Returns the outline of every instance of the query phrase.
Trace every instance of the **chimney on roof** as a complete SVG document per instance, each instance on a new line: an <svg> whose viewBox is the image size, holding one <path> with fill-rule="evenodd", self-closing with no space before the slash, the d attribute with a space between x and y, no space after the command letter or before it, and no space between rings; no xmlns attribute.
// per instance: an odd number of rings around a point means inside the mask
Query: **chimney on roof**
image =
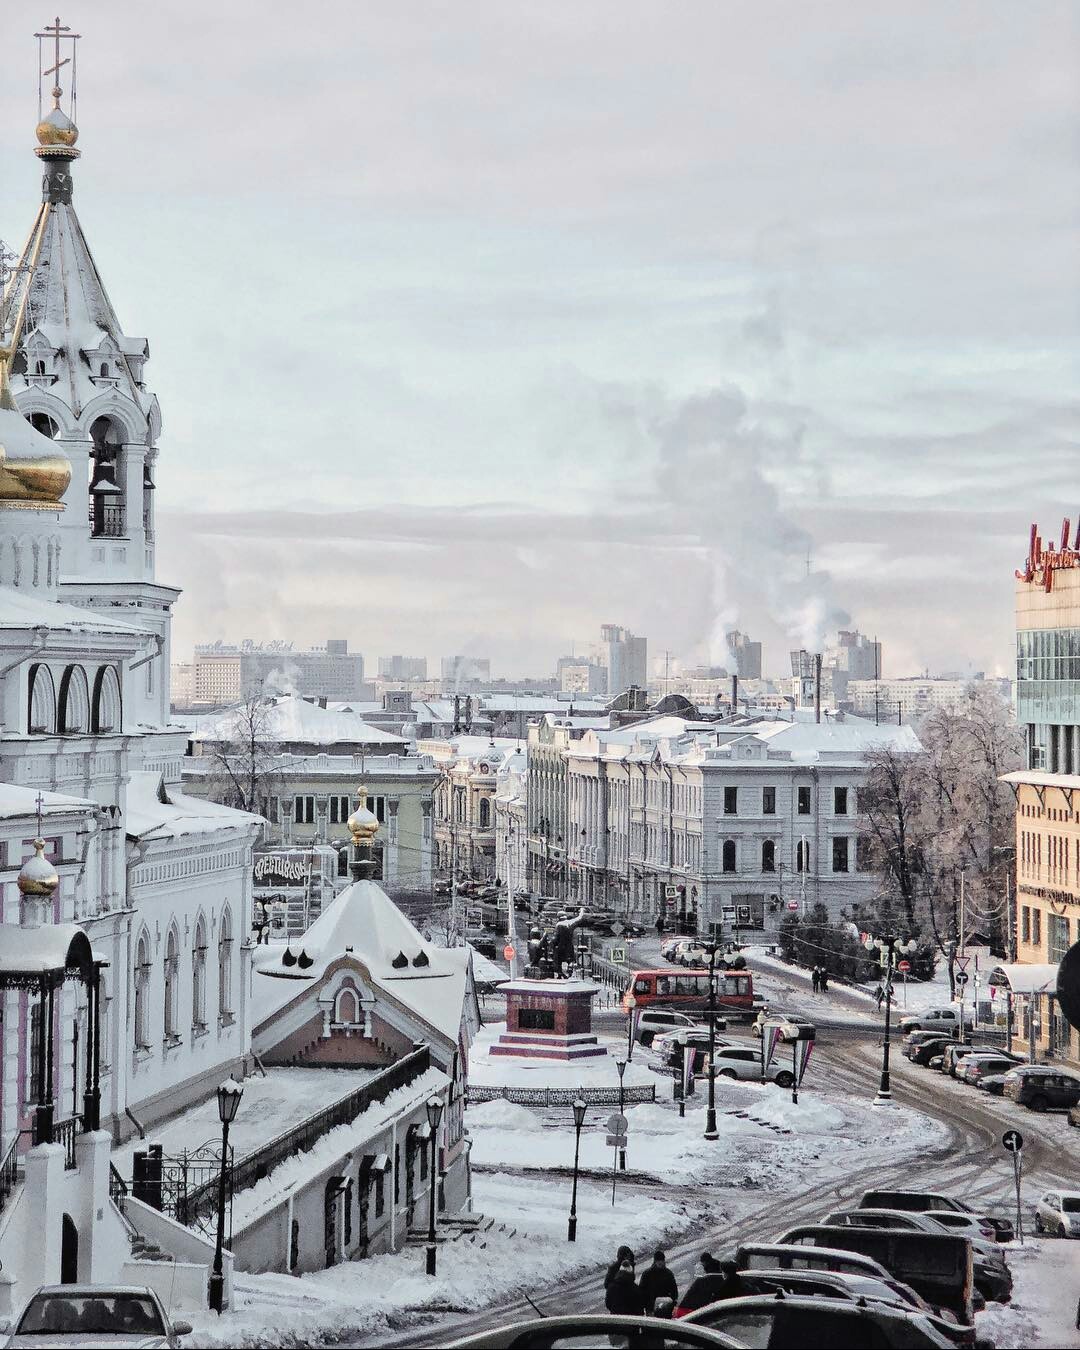
<svg viewBox="0 0 1080 1350"><path fill-rule="evenodd" d="M822 653L815 653L814 660L815 718L816 723L820 723L821 719L821 694L822 672Z"/></svg>
<svg viewBox="0 0 1080 1350"><path fill-rule="evenodd" d="M733 718L738 713L738 686L739 682L737 673L733 673L731 679L731 713Z"/></svg>

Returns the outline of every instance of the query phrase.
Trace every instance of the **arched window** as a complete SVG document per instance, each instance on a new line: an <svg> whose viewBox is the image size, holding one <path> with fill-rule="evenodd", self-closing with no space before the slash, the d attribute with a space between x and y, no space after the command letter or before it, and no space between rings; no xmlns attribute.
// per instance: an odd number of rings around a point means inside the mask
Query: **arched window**
<svg viewBox="0 0 1080 1350"><path fill-rule="evenodd" d="M134 993L134 1039L136 1048L146 1048L150 1045L148 1015L150 973L151 969L149 939L147 932L143 930L137 942Z"/></svg>
<svg viewBox="0 0 1080 1350"><path fill-rule="evenodd" d="M486 829L490 828L490 800L486 798L481 798L479 806L479 828Z"/></svg>
<svg viewBox="0 0 1080 1350"><path fill-rule="evenodd" d="M762 844L761 857L761 868L762 872L775 872L776 868L775 855L775 842L772 840L764 840Z"/></svg>
<svg viewBox="0 0 1080 1350"><path fill-rule="evenodd" d="M726 873L736 873L736 845L734 840L728 840L723 843L722 858L722 870Z"/></svg>
<svg viewBox="0 0 1080 1350"><path fill-rule="evenodd" d="M205 993L206 971L206 937L205 922L201 914L196 922L192 974L192 1021L194 1029L201 1030L206 1027L206 1008Z"/></svg>
<svg viewBox="0 0 1080 1350"><path fill-rule="evenodd" d="M59 429L58 425L53 418L46 413L40 411L31 413L29 419L35 430L52 440L57 436Z"/></svg>
<svg viewBox="0 0 1080 1350"><path fill-rule="evenodd" d="M100 667L95 677L92 705L91 730L96 733L115 732L121 730L121 693L119 680L115 667L109 665Z"/></svg>
<svg viewBox="0 0 1080 1350"><path fill-rule="evenodd" d="M226 907L222 914L219 932L218 949L218 994L219 1016L224 1019L230 1017L232 1010L232 930L230 910Z"/></svg>
<svg viewBox="0 0 1080 1350"><path fill-rule="evenodd" d="M801 873L809 871L809 842L801 839L796 848L796 870Z"/></svg>
<svg viewBox="0 0 1080 1350"><path fill-rule="evenodd" d="M335 1003L334 1022L340 1025L355 1026L360 1020L359 1000L355 990L349 987L345 987L338 993Z"/></svg>
<svg viewBox="0 0 1080 1350"><path fill-rule="evenodd" d="M85 734L89 729L90 702L87 680L84 670L78 666L68 666L61 680L59 703L58 731L62 734Z"/></svg>
<svg viewBox="0 0 1080 1350"><path fill-rule="evenodd" d="M100 365L100 378L106 378L109 376L109 368L107 363L103 362Z"/></svg>
<svg viewBox="0 0 1080 1350"><path fill-rule="evenodd" d="M176 929L170 928L167 939L163 970L164 978L164 1019L163 1024L165 1039L174 1039L178 1036L177 1025L179 945Z"/></svg>
<svg viewBox="0 0 1080 1350"><path fill-rule="evenodd" d="M35 363L35 374L39 376L44 376L46 373L46 363L42 360L37 360Z"/></svg>
<svg viewBox="0 0 1080 1350"><path fill-rule="evenodd" d="M52 734L56 728L56 698L54 681L51 672L46 665L36 664L31 667L29 674L28 718L28 734Z"/></svg>

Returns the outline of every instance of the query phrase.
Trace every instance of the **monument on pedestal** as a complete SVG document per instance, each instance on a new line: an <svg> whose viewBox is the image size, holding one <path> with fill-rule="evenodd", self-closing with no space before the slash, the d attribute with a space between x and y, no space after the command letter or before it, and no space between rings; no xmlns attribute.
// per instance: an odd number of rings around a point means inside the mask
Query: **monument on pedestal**
<svg viewBox="0 0 1080 1350"><path fill-rule="evenodd" d="M585 978L575 978L573 971L573 931L585 921L583 910L576 919L559 922L552 936L542 937L536 927L532 930L528 945L529 961L524 978L498 985L507 1002L506 1030L489 1050L491 1055L568 1061L606 1055L606 1047L600 1045L591 1029L591 1004L600 987Z"/></svg>

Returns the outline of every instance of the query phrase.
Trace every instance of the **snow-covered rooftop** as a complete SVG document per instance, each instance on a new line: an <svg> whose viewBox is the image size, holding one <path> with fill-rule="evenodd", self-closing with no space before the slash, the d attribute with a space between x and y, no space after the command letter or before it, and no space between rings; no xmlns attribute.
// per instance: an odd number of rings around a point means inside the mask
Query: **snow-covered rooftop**
<svg viewBox="0 0 1080 1350"><path fill-rule="evenodd" d="M468 948L444 949L425 940L411 922L376 883L362 880L347 888L330 903L302 936L285 945L276 944L258 955L254 1018L256 1026L295 998L304 987L320 979L332 963L348 955L364 965L372 980L448 1038L456 1041L461 1022L470 956ZM302 952L311 962L302 967L296 959ZM287 952L294 960L285 961Z"/></svg>
<svg viewBox="0 0 1080 1350"><path fill-rule="evenodd" d="M78 607L42 599L26 592L8 587L0 587L0 629L18 629L44 627L54 630L77 633L112 634L130 637L147 644L152 636L145 630L119 620L103 616L100 611Z"/></svg>
<svg viewBox="0 0 1080 1350"><path fill-rule="evenodd" d="M355 712L331 710L293 694L277 698L266 709L261 719L261 739L270 743L315 745L350 744L406 748L408 743L404 738L370 724ZM198 717L191 738L198 741L230 741L237 736L239 712L236 708Z"/></svg>
<svg viewBox="0 0 1080 1350"><path fill-rule="evenodd" d="M130 774L127 790L126 828L129 837L138 839L175 838L197 834L213 834L226 829L239 829L262 823L262 817L189 795L165 786L160 773L153 771L136 771Z"/></svg>
<svg viewBox="0 0 1080 1350"><path fill-rule="evenodd" d="M39 789L0 782L0 819L18 819L37 816ZM90 800L51 792L41 791L40 798L42 817L75 814L97 810L97 803Z"/></svg>

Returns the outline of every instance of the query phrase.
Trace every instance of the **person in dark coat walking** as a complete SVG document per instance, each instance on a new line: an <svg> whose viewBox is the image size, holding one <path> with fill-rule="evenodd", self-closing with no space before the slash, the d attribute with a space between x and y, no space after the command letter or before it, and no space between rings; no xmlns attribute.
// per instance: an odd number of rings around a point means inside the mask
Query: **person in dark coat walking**
<svg viewBox="0 0 1080 1350"><path fill-rule="evenodd" d="M615 1260L608 1267L605 1275L604 1284L605 1290L609 1289L619 1271L620 1267L624 1262L628 1262L632 1270L635 1264L635 1259L632 1249L624 1245L618 1248Z"/></svg>
<svg viewBox="0 0 1080 1350"><path fill-rule="evenodd" d="M675 1313L676 1318L684 1316L719 1300L738 1296L740 1289L734 1261L727 1260L719 1261L706 1251L700 1258L703 1273L694 1280L683 1295Z"/></svg>
<svg viewBox="0 0 1080 1350"><path fill-rule="evenodd" d="M639 1316L643 1314L645 1307L641 1291L635 1282L633 1266L627 1261L622 1261L607 1290L605 1304L608 1311L615 1315L630 1316Z"/></svg>
<svg viewBox="0 0 1080 1350"><path fill-rule="evenodd" d="M818 993L820 985L820 978L818 966L815 966L812 971L812 989L814 993Z"/></svg>
<svg viewBox="0 0 1080 1350"><path fill-rule="evenodd" d="M665 930L665 919L663 913L658 915L655 925L658 937L662 937Z"/></svg>
<svg viewBox="0 0 1080 1350"><path fill-rule="evenodd" d="M820 972L820 990L823 994L828 992L828 973L823 965Z"/></svg>
<svg viewBox="0 0 1080 1350"><path fill-rule="evenodd" d="M653 1263L644 1269L639 1281L639 1289L642 1297L645 1313L652 1314L655 1301L660 1298L671 1298L673 1306L678 1303L678 1285L672 1272L666 1265L666 1257L663 1250L658 1249L654 1254Z"/></svg>

